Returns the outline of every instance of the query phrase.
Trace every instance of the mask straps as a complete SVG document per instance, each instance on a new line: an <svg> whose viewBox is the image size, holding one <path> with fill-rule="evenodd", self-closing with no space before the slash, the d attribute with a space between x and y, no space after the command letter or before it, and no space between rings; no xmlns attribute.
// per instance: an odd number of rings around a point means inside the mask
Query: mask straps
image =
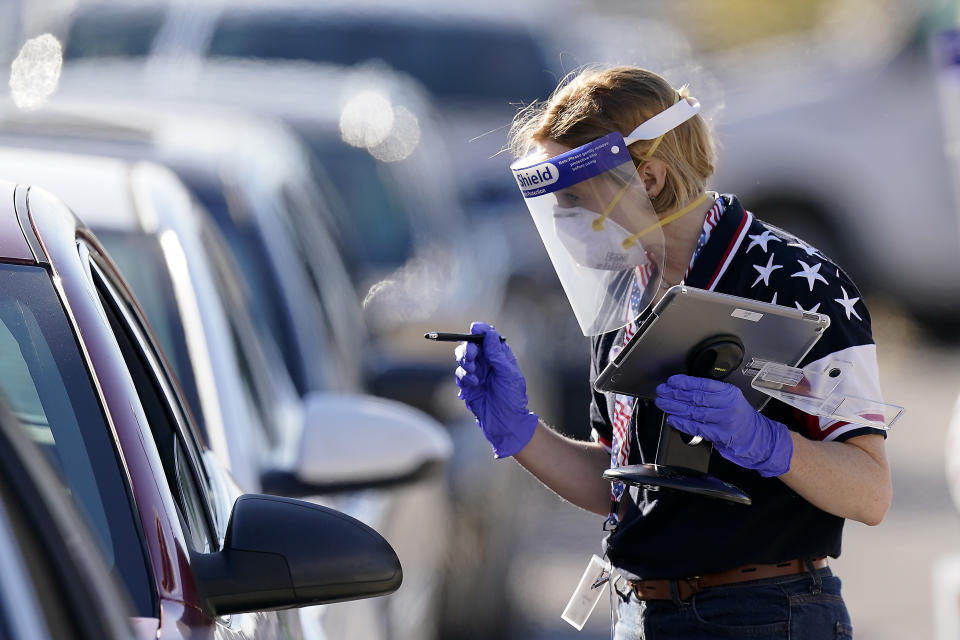
<svg viewBox="0 0 960 640"><path fill-rule="evenodd" d="M628 189L638 177L640 167L654 154L664 135L658 136L650 148L641 159L628 181L617 193L598 218L594 219L592 223L593 230L598 232L603 229L603 223L625 194Z"/></svg>
<svg viewBox="0 0 960 640"><path fill-rule="evenodd" d="M627 146L640 140L650 140L654 141L641 159L627 184L622 187L611 201L605 208L601 215L592 222L592 229L598 232L603 229L603 222L617 205L638 175L640 166L652 157L665 135L670 131L698 113L700 109L700 103L694 98L683 98L677 92L675 103L642 123L623 140ZM624 247L629 248L633 243L628 244L624 240Z"/></svg>
<svg viewBox="0 0 960 640"><path fill-rule="evenodd" d="M624 249L629 249L635 244L637 240L655 229L660 228L674 221L696 209L700 205L707 199L708 194L705 192L691 203L681 209L650 225L646 228L635 234L634 234L623 240L622 245Z"/></svg>

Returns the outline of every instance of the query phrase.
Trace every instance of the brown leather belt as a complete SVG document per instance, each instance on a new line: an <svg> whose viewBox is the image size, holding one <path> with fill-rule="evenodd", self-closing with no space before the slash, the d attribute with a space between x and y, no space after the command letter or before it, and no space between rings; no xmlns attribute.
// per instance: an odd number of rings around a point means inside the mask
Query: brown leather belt
<svg viewBox="0 0 960 640"><path fill-rule="evenodd" d="M677 595L682 601L708 588L718 586L804 573L808 570L802 558L773 564L751 564L716 573L681 579L658 579L634 581L628 581L628 585L639 600L672 600L674 596L671 582L675 584ZM827 557L822 557L810 561L813 569L828 567Z"/></svg>

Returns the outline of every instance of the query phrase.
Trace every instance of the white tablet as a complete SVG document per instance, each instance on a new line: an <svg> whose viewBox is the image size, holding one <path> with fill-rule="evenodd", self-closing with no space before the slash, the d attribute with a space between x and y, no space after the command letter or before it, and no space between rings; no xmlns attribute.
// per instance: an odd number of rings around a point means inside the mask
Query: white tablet
<svg viewBox="0 0 960 640"><path fill-rule="evenodd" d="M830 319L826 315L680 285L670 288L639 327L637 332L621 351L602 371L594 383L595 390L606 392L615 392L647 399L656 398L655 388L670 376L679 373L693 374L688 361L694 348L718 337L726 337L742 346L742 363L735 364L723 380L739 387L748 401L758 410L770 397L751 387L750 383L758 370L749 368L752 362L776 362L796 367L830 325Z"/></svg>

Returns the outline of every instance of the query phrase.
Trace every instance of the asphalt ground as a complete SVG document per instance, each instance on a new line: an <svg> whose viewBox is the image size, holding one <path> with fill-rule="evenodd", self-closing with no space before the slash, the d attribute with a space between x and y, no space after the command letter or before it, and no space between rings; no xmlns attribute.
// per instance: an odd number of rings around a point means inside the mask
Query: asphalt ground
<svg viewBox="0 0 960 640"><path fill-rule="evenodd" d="M835 573L843 579L844 593L858 640L877 640L936 637L933 572L939 560L947 554L960 552L960 516L949 495L944 474L944 444L950 414L960 388L960 347L931 343L893 307L868 300L873 316L882 384L887 401L905 406L907 411L891 432L886 447L892 470L894 493L892 506L883 522L874 528L851 521L846 524L841 557L831 562ZM512 637L525 640L601 639L609 637L609 604L605 597L580 633L559 618L592 553L600 553L602 519L561 501L525 473L514 474L514 495L521 521L520 543L513 549L508 581L519 616Z"/></svg>

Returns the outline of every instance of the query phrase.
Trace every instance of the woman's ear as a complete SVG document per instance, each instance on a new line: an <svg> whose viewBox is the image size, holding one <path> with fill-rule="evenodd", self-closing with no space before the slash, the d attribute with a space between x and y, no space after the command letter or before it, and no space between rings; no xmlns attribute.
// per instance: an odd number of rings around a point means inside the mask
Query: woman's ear
<svg viewBox="0 0 960 640"><path fill-rule="evenodd" d="M658 196L664 186L666 177L666 164L661 160L653 158L644 162L638 169L648 195L652 199Z"/></svg>

